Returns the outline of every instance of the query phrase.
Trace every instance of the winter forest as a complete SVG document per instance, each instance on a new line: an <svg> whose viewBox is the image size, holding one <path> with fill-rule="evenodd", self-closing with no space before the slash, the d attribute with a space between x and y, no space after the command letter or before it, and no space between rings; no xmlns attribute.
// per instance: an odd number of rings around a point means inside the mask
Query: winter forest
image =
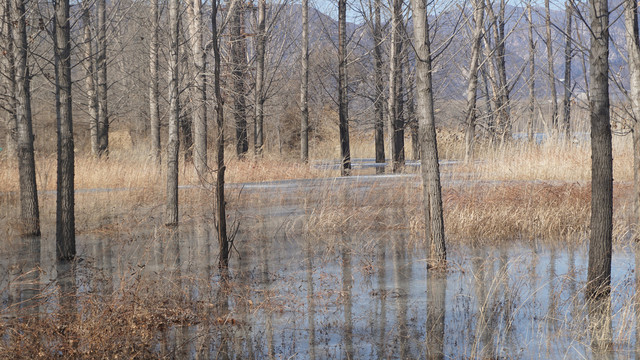
<svg viewBox="0 0 640 360"><path fill-rule="evenodd" d="M640 35L636 0L468 0L255 0L4 0L0 5L0 230L6 234L0 241L0 358L252 358L351 359L355 358L500 359L504 358L597 359L629 358L640 355L640 119Z"/></svg>

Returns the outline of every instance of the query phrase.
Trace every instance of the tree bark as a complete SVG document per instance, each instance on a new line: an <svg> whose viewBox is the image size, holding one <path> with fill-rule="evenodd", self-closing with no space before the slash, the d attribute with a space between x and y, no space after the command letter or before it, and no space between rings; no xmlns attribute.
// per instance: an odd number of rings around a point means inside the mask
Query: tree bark
<svg viewBox="0 0 640 360"><path fill-rule="evenodd" d="M625 0L625 15L626 43L628 55L630 84L629 95L633 120L632 135L633 139L634 169L634 222L636 227L640 226L640 35L638 23L638 6L636 1L632 0ZM638 237L638 229L636 229L636 237Z"/></svg>
<svg viewBox="0 0 640 360"><path fill-rule="evenodd" d="M384 105L383 101L384 97L384 87L382 51L382 44L383 40L381 18L381 0L374 0L374 18L373 31L374 47L373 51L374 61L374 74L375 90L374 113L374 124L375 132L374 136L375 150L375 158L376 163L385 163L384 136ZM384 167L376 167L376 173L384 173Z"/></svg>
<svg viewBox="0 0 640 360"><path fill-rule="evenodd" d="M191 94L192 102L191 100L193 120L192 124L193 140L193 159L196 172L199 176L203 176L207 169L207 121L206 102L207 98L206 93L206 55L204 50L203 37L202 10L202 5L201 0L190 0L188 10L189 18L189 36L191 51L191 62L195 70L193 75L194 83Z"/></svg>
<svg viewBox="0 0 640 360"><path fill-rule="evenodd" d="M159 0L150 0L151 4L151 18L152 22L151 27L151 36L149 56L150 83L149 88L150 126L151 148L152 154L157 164L161 164L161 151L160 128L159 100L160 96L159 91L159 77L158 73L159 61L158 57L159 45L158 33L159 33Z"/></svg>
<svg viewBox="0 0 640 360"><path fill-rule="evenodd" d="M258 32L256 40L256 73L255 96L255 122L256 128L255 135L255 153L259 155L262 154L264 141L263 130L264 106L264 85L265 63L265 51L266 39L265 26L266 0L258 0ZM304 63L303 65L303 73L304 71ZM307 115L307 122L308 120L308 113Z"/></svg>
<svg viewBox="0 0 640 360"><path fill-rule="evenodd" d="M215 109L216 113L217 135L216 139L217 159L216 198L217 220L217 231L219 246L219 267L223 269L228 268L229 254L229 243L227 235L225 194L224 190L225 174L224 151L224 100L221 91L220 66L221 58L219 44L219 38L217 24L217 15L219 3L215 2L212 5L212 36L214 56L214 89L216 101Z"/></svg>
<svg viewBox="0 0 640 360"><path fill-rule="evenodd" d="M90 136L91 152L93 156L98 156L99 152L98 139L98 106L96 93L95 74L96 68L93 49L91 27L91 4L89 0L82 0L82 21L83 33L84 59L83 59L85 74L85 90L87 95L88 103L89 124Z"/></svg>
<svg viewBox="0 0 640 360"><path fill-rule="evenodd" d="M107 49L106 26L106 0L97 0L97 42L98 46L97 53L97 81L98 111L98 147L100 156L108 156L108 146L109 120L107 102Z"/></svg>
<svg viewBox="0 0 640 360"><path fill-rule="evenodd" d="M351 162L349 138L348 111L348 94L347 71L346 36L346 0L338 0L338 7L339 18L338 23L339 40L338 49L339 65L338 88L339 114L339 126L341 157L341 175L346 176L350 175L351 167Z"/></svg>
<svg viewBox="0 0 640 360"><path fill-rule="evenodd" d="M301 66L301 88L300 97L301 119L301 161L307 163L309 159L309 111L308 107L309 69L309 46L308 21L309 23L308 11L309 7L308 0L302 0L302 43Z"/></svg>
<svg viewBox="0 0 640 360"><path fill-rule="evenodd" d="M414 45L416 56L416 69L417 115L419 126L422 165L421 170L423 185L423 192L427 238L430 242L428 259L431 265L438 266L444 265L446 258L446 252L439 167L436 135L431 70L432 72L428 17L427 17L425 0L411 0L414 23Z"/></svg>
<svg viewBox="0 0 640 360"><path fill-rule="evenodd" d="M551 123L554 131L558 131L558 113L557 94L555 82L554 62L553 55L552 45L551 26L550 13L549 0L545 0L545 17L546 39L546 43L548 70L548 76L551 95Z"/></svg>
<svg viewBox="0 0 640 360"><path fill-rule="evenodd" d="M40 226L36 177L34 154L31 103L30 78L28 67L28 49L25 7L25 0L13 0L13 23L16 27L13 33L15 68L15 92L16 106L15 110L17 121L18 165L19 173L22 231L24 235L40 236Z"/></svg>
<svg viewBox="0 0 640 360"><path fill-rule="evenodd" d="M170 50L169 63L170 73L169 96L169 135L167 147L167 194L166 217L165 223L170 226L174 226L178 224L178 173L179 147L180 143L179 136L179 117L180 113L179 104L178 82L179 62L179 0L169 0L169 6Z"/></svg>
<svg viewBox="0 0 640 360"><path fill-rule="evenodd" d="M527 4L528 19L529 27L528 26L529 34L529 78L528 82L529 94L529 101L528 105L529 115L527 121L527 130L528 142L533 145L534 141L534 131L535 109L535 51L536 53L533 27L532 6L530 0Z"/></svg>
<svg viewBox="0 0 640 360"><path fill-rule="evenodd" d="M230 24L231 58L233 88L234 112L236 127L236 154L241 158L245 156L248 150L248 142L246 112L245 85L246 51L244 42L245 40L243 33L243 14L244 8L241 2L232 9Z"/></svg>
<svg viewBox="0 0 640 360"><path fill-rule="evenodd" d="M478 83L478 74L479 60L481 48L484 25L484 0L476 0L474 6L474 21L475 25L472 37L471 59L469 67L467 93L467 106L465 112L465 122L466 126L465 137L465 163L469 163L473 157L473 147L475 140L476 114L477 93Z"/></svg>
<svg viewBox="0 0 640 360"><path fill-rule="evenodd" d="M561 133L564 133L565 141L570 141L570 125L571 111L572 81L572 73L571 69L573 48L572 41L572 30L573 8L571 1L565 1L566 20L565 41L564 76L563 114L563 122L561 126Z"/></svg>
<svg viewBox="0 0 640 360"><path fill-rule="evenodd" d="M55 18L54 36L56 93L57 143L57 183L56 206L56 256L59 261L71 261L76 255L75 236L74 189L74 143L73 132L71 87L72 89L71 68L71 56L69 10L69 0L60 0L55 2Z"/></svg>
<svg viewBox="0 0 640 360"><path fill-rule="evenodd" d="M393 174L398 172L404 164L401 160L403 133L404 126L400 111L400 106L402 94L400 85L402 73L401 68L401 63L402 41L400 32L402 21L402 6L403 2L400 0L391 0L392 7L390 48L389 55L389 77L388 114L388 123L389 130L388 134L391 151L391 166Z"/></svg>
<svg viewBox="0 0 640 360"><path fill-rule="evenodd" d="M612 244L612 191L613 183L612 160L612 143L610 121L610 110L608 80L609 30L609 12L607 0L590 0L591 20L590 79L589 83L591 132L592 166L591 231L589 249L586 299L595 300L608 297L610 293Z"/></svg>

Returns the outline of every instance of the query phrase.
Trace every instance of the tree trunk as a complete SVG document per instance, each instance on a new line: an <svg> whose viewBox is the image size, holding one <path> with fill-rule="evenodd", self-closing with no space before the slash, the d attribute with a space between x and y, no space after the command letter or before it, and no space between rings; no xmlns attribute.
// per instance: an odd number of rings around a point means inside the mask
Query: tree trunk
<svg viewBox="0 0 640 360"><path fill-rule="evenodd" d="M545 0L545 17L546 39L546 45L548 65L548 76L551 95L551 123L554 131L558 131L558 113L557 94L555 82L554 63L552 46L551 25L550 13L549 0Z"/></svg>
<svg viewBox="0 0 640 360"><path fill-rule="evenodd" d="M203 176L207 169L207 123L206 100L206 58L203 41L202 6L201 0L193 0L188 3L189 7L188 11L189 17L189 36L191 51L191 62L195 70L193 75L194 81L194 85L191 92L191 100L193 120L192 124L193 140L193 159L196 172L199 176Z"/></svg>
<svg viewBox="0 0 640 360"><path fill-rule="evenodd" d="M40 227L35 165L34 154L31 104L30 77L28 69L28 47L25 8L24 0L13 0L13 23L16 27L13 33L15 68L15 89L18 144L18 161L20 192L22 231L24 235L40 236Z"/></svg>
<svg viewBox="0 0 640 360"><path fill-rule="evenodd" d="M165 223L170 226L174 226L178 224L178 156L180 143L179 136L179 117L180 113L179 104L178 82L179 52L179 0L169 0L169 7L170 48L169 65L170 73L169 96L169 134L167 148L167 194L166 217Z"/></svg>
<svg viewBox="0 0 640 360"><path fill-rule="evenodd" d="M500 10L496 19L496 29L495 33L496 45L496 50L497 70L499 78L499 92L501 107L496 109L499 115L499 125L501 140L503 142L511 138L512 134L512 127L510 115L510 92L506 69L506 49L505 26L506 22L505 17L506 4L505 0L500 0Z"/></svg>
<svg viewBox="0 0 640 360"><path fill-rule="evenodd" d="M638 237L638 226L640 226L640 34L638 28L638 6L636 1L632 0L625 0L625 15L626 43L628 55L630 84L629 95L633 120L632 134L633 138L634 168L634 222L636 226L636 237Z"/></svg>
<svg viewBox="0 0 640 360"><path fill-rule="evenodd" d="M6 76L2 76L2 81L5 85L7 90L7 98L5 105L7 109L5 121L7 130L6 137L5 150L8 158L10 158L16 155L17 145L17 130L16 101L15 66L13 32L13 22L11 19L11 1L6 1L4 5L0 10L2 13L0 19L0 41L3 41L0 45L0 50L7 55L0 57L2 68L0 70Z"/></svg>
<svg viewBox="0 0 640 360"><path fill-rule="evenodd" d="M529 78L528 82L529 94L529 102L528 106L529 110L529 115L527 121L527 130L528 142L533 145L534 141L534 131L535 109L535 46L533 26L532 7L530 0L527 4L528 19L529 27L528 26L529 33Z"/></svg>
<svg viewBox="0 0 640 360"><path fill-rule="evenodd" d="M56 205L56 256L59 261L71 261L76 255L75 236L74 189L74 147L71 90L72 86L71 71L71 48L70 43L69 0L55 1L55 24L54 29L55 46L56 109L57 127L57 182Z"/></svg>
<svg viewBox="0 0 640 360"><path fill-rule="evenodd" d="M256 130L254 135L255 137L255 151L258 155L262 154L263 146L264 142L263 131L264 105L264 85L265 63L265 47L266 43L265 24L266 0L258 0L258 30L256 48L256 73L255 96L255 120ZM303 55L303 73L305 68L304 59ZM308 120L308 112L307 114L307 122Z"/></svg>
<svg viewBox="0 0 640 360"><path fill-rule="evenodd" d="M89 0L82 0L82 17L84 56L85 84L85 90L87 95L88 103L89 124L90 136L91 152L93 156L98 156L99 152L98 139L98 106L96 93L95 74L96 67L95 63L92 40L91 27L91 5Z"/></svg>
<svg viewBox="0 0 640 360"><path fill-rule="evenodd" d="M158 33L159 33L159 0L151 0L151 18L152 22L151 27L151 36L149 56L150 83L149 90L150 124L151 150L156 163L159 165L161 161L160 119L159 110L159 77L158 73L159 61L158 57L159 45Z"/></svg>
<svg viewBox="0 0 640 360"><path fill-rule="evenodd" d="M348 110L348 94L347 71L346 36L346 0L339 0L338 5L339 19L338 24L339 40L338 49L339 65L338 88L339 114L339 127L341 154L341 176L347 176L350 174L351 166L351 161L349 139Z"/></svg>
<svg viewBox="0 0 640 360"><path fill-rule="evenodd" d="M245 80L244 82L246 56L244 43L245 39L243 33L243 14L244 8L241 2L232 9L230 24L231 58L233 88L234 112L236 127L236 154L241 158L245 156L248 150L247 122L246 117Z"/></svg>
<svg viewBox="0 0 640 360"><path fill-rule="evenodd" d="M225 270L228 266L229 254L229 244L227 235L226 216L226 209L224 187L225 164L224 159L224 100L221 91L220 66L221 58L219 44L219 38L217 24L217 15L219 4L213 2L212 7L212 36L214 56L214 89L216 101L215 109L216 113L217 135L216 140L217 160L216 198L217 220L217 230L219 246L219 267Z"/></svg>
<svg viewBox="0 0 640 360"><path fill-rule="evenodd" d="M419 125L422 166L421 171L423 183L423 193L427 233L427 237L430 242L428 259L431 265L439 266L444 265L446 258L446 253L439 168L435 124L431 70L431 58L428 17L426 11L425 0L411 0L414 23L414 45L416 56L416 68L417 116Z"/></svg>
<svg viewBox="0 0 640 360"><path fill-rule="evenodd" d="M106 26L106 0L97 0L97 41L98 45L97 56L97 75L98 85L97 89L98 103L98 147L100 156L108 156L108 144L109 122L107 103L107 49Z"/></svg>
<svg viewBox="0 0 640 360"><path fill-rule="evenodd" d="M375 133L374 137L375 147L375 158L376 163L385 163L384 136L384 105L383 101L384 97L384 87L382 51L382 44L383 40L381 18L381 0L374 0L374 21L373 28L374 50L373 54L374 58L374 74L375 90L374 113L374 123ZM376 173L384 173L384 167L376 167Z"/></svg>
<svg viewBox="0 0 640 360"><path fill-rule="evenodd" d="M301 66L301 88L300 97L301 119L301 160L306 163L309 159L309 111L308 107L309 69L309 52L308 15L308 9L309 7L308 0L302 0L302 43Z"/></svg>
<svg viewBox="0 0 640 360"><path fill-rule="evenodd" d="M401 32L402 24L402 8L403 2L400 0L392 0L391 35L389 57L389 89L388 104L389 142L391 150L391 158L392 172L396 173L401 169L404 164L403 154L404 150L404 126L401 108L403 107L402 100L402 36Z"/></svg>
<svg viewBox="0 0 640 360"><path fill-rule="evenodd" d="M570 0L565 2L566 14L565 46L564 77L563 115L563 122L561 126L561 133L563 133L565 137L565 141L570 141L570 125L571 111L572 81L572 73L571 69L572 57L572 29L573 7Z"/></svg>
<svg viewBox="0 0 640 360"><path fill-rule="evenodd" d="M469 163L473 157L473 147L475 140L476 112L478 77L479 60L481 48L484 24L484 0L476 0L474 6L474 19L475 27L473 33L470 67L469 66L467 93L467 107L465 111L465 122L466 126L465 139L465 163Z"/></svg>
<svg viewBox="0 0 640 360"><path fill-rule="evenodd" d="M609 30L609 12L607 0L590 0L591 18L590 80L589 81L591 132L592 166L591 231L589 248L588 273L586 293L586 298L592 300L600 299L608 297L610 293L612 246L612 190L613 184L612 161L612 143L610 121L610 110L608 80Z"/></svg>

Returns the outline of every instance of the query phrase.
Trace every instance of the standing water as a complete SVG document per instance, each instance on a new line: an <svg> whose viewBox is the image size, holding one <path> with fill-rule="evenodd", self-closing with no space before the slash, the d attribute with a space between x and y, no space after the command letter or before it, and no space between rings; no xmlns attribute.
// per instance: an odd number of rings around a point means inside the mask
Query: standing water
<svg viewBox="0 0 640 360"><path fill-rule="evenodd" d="M427 271L424 243L404 227L385 226L351 229L347 218L323 212L319 203L335 185L316 182L293 183L248 187L241 193L248 201L238 203L233 220L237 226L229 272L217 269L217 241L210 213L186 221L176 230L154 227L126 233L78 236L79 261L70 265L55 264L54 239L13 239L5 242L0 261L0 357L99 357L121 353L128 357L227 358L403 358L540 359L629 358L639 353L640 322L635 295L638 284L635 271L640 255L625 247L614 252L611 306L604 326L611 344L607 351L594 354L584 291L587 263L586 246L563 247L541 242L514 241L493 246L450 246L447 271ZM391 206L376 214L376 222L391 219L400 224L408 218L403 208ZM348 197L368 196L368 189L389 186L371 180L349 187ZM326 223L345 222L341 228L324 227Z"/></svg>

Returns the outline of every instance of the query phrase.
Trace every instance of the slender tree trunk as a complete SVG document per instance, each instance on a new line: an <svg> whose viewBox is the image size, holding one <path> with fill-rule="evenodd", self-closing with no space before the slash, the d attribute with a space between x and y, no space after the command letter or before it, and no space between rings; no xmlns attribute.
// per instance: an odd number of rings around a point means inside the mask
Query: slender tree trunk
<svg viewBox="0 0 640 360"><path fill-rule="evenodd" d="M493 109L488 112L489 115L493 121L489 121L489 130L492 136L495 140L501 132L500 128L502 123L501 110L503 108L502 99L500 95L500 87L495 65L498 62L496 49L492 49L490 36L491 30L495 28L496 19L491 4L487 3L486 8L489 19L489 26L483 39L485 56L485 71L483 71L483 79L485 83L485 90L487 97L487 104L493 103ZM491 89L489 93L489 85Z"/></svg>
<svg viewBox="0 0 640 360"><path fill-rule="evenodd" d="M481 88L482 95L485 99L484 103L487 120L487 127L489 130L489 134L491 137L491 141L495 141L495 131L494 133L495 126L494 113L491 104L492 100L491 95L489 88L489 80L487 74L486 68L491 66L490 61L485 62L484 68L480 69L482 77L483 85Z"/></svg>
<svg viewBox="0 0 640 360"><path fill-rule="evenodd" d="M107 49L106 26L106 0L97 0L97 42L98 46L97 55L97 75L98 117L98 134L99 156L108 156L108 144L109 120L107 102Z"/></svg>
<svg viewBox="0 0 640 360"><path fill-rule="evenodd" d="M510 115L510 92L506 69L506 55L505 20L506 0L500 0L500 10L496 19L496 30L494 35L496 36L496 48L497 70L499 78L499 95L501 99L501 106L498 110L500 117L500 122L501 142L510 139L512 134L512 127Z"/></svg>
<svg viewBox="0 0 640 360"><path fill-rule="evenodd" d="M91 152L93 156L98 156L99 152L98 139L98 106L96 93L95 74L96 67L95 63L92 40L91 25L91 4L89 0L82 0L82 17L84 56L85 84L85 89L88 100L89 125L90 135Z"/></svg>
<svg viewBox="0 0 640 360"><path fill-rule="evenodd" d="M151 4L151 36L149 58L150 82L149 90L150 124L151 148L154 159L158 165L161 163L161 151L160 128L159 99L160 95L159 90L159 76L158 72L159 62L158 56L159 46L159 41L158 37L159 29L159 0L150 0Z"/></svg>
<svg viewBox="0 0 640 360"><path fill-rule="evenodd" d="M28 48L25 9L24 0L13 0L13 23L16 27L13 33L15 68L15 88L18 146L18 165L19 173L22 231L23 235L40 235L40 225L34 154L31 104L30 77L28 69Z"/></svg>
<svg viewBox="0 0 640 360"><path fill-rule="evenodd" d="M592 166L591 232L589 248L588 273L586 293L586 298L592 300L607 298L610 293L612 245L612 191L613 183L612 160L612 143L610 121L610 112L608 77L609 65L608 61L609 49L608 43L609 37L609 12L607 0L590 0L591 20L590 79L589 86L590 100Z"/></svg>
<svg viewBox="0 0 640 360"><path fill-rule="evenodd" d="M13 33L14 29L13 21L11 19L11 1L6 1L3 7L0 9L2 12L0 19L1 23L0 32L0 42L1 40L0 49L7 55L0 57L2 68L0 71L3 71L2 81L5 85L8 92L7 96L7 100L5 104L7 108L6 115L6 127L7 131L6 136L6 153L8 157L12 157L16 155L17 145L17 131L16 102L15 66Z"/></svg>
<svg viewBox="0 0 640 360"><path fill-rule="evenodd" d="M264 141L263 132L264 104L264 84L265 62L265 51L266 39L265 26L266 0L258 0L258 29L256 49L256 73L255 96L255 122L256 126L255 137L255 150L256 154L262 154ZM307 122L308 120L308 112L307 114ZM303 65L303 73L304 71L304 64ZM308 155L308 148L307 150L307 157Z"/></svg>
<svg viewBox="0 0 640 360"><path fill-rule="evenodd" d="M555 80L554 63L552 45L551 26L550 11L549 0L545 0L545 17L546 39L546 44L548 68L548 76L551 95L551 123L554 131L558 131L558 113L557 94Z"/></svg>
<svg viewBox="0 0 640 360"><path fill-rule="evenodd" d="M71 87L72 89L71 68L71 46L70 41L69 0L55 1L55 24L54 29L55 46L56 109L57 127L57 183L56 206L56 256L59 261L68 261L73 259L76 253L75 238L74 187L74 143L73 132Z"/></svg>
<svg viewBox="0 0 640 360"><path fill-rule="evenodd" d="M350 174L351 166L351 160L349 140L348 109L348 93L347 70L346 35L346 0L338 0L338 6L339 18L338 23L339 41L338 48L339 66L338 89L339 113L339 127L341 151L341 173L344 177Z"/></svg>
<svg viewBox="0 0 640 360"><path fill-rule="evenodd" d="M190 0L188 10L189 18L189 36L191 51L191 62L194 68L194 85L191 96L192 98L193 130L193 151L194 155L193 159L196 172L199 176L203 176L207 169L207 119L206 102L207 98L206 93L206 55L204 49L203 39L202 8L201 0Z"/></svg>
<svg viewBox="0 0 640 360"><path fill-rule="evenodd" d="M178 157L180 143L179 136L179 114L180 116L178 87L179 69L179 0L170 0L169 3L170 52L169 61L170 74L169 95L169 134L167 148L167 194L166 217L165 224L173 226L178 224Z"/></svg>
<svg viewBox="0 0 640 360"><path fill-rule="evenodd" d="M399 110L399 99L400 95L399 86L399 80L401 76L400 67L400 55L402 50L400 29L402 18L402 0L391 0L392 13L391 18L389 61L389 90L387 112L388 110L388 126L389 130L388 134L391 151L391 164L392 172L395 173L399 171L401 166L400 161L398 135L399 137L399 126L398 118L400 117Z"/></svg>
<svg viewBox="0 0 640 360"><path fill-rule="evenodd" d="M476 114L477 93L478 83L478 74L479 60L481 48L484 25L484 0L476 0L474 6L474 21L475 25L473 33L470 67L469 67L467 93L467 107L465 111L465 121L466 125L465 140L465 162L467 163L471 161L473 157L473 147L475 140Z"/></svg>
<svg viewBox="0 0 640 360"><path fill-rule="evenodd" d="M243 35L243 15L244 7L241 2L231 10L230 31L232 71L234 110L234 114L236 126L236 154L241 158L245 156L248 150L247 122L246 117L245 80L244 82L246 56L244 43L245 39Z"/></svg>
<svg viewBox="0 0 640 360"><path fill-rule="evenodd" d="M527 121L527 128L528 142L533 145L534 141L534 131L535 109L535 51L536 53L533 28L532 6L530 0L527 5L528 18L529 28L528 26L529 34L529 78L528 82L529 92L529 102L528 106L529 110L529 115Z"/></svg>
<svg viewBox="0 0 640 360"><path fill-rule="evenodd" d="M636 226L636 237L640 237L638 229L640 225L640 35L638 23L638 6L636 0L625 0L625 15L626 43L628 55L630 84L629 90L629 94L633 119L632 135L633 139L634 167L634 222Z"/></svg>
<svg viewBox="0 0 640 360"><path fill-rule="evenodd" d="M384 136L384 105L383 101L384 97L384 87L382 51L382 44L383 40L381 18L381 0L374 0L374 22L373 26L374 52L373 51L374 59L375 92L374 111L374 123L375 133L374 137L375 147L375 158L376 163L385 163ZM376 167L377 173L384 173L384 167Z"/></svg>
<svg viewBox="0 0 640 360"><path fill-rule="evenodd" d="M570 141L570 125L571 111L572 81L572 73L571 68L573 52L572 46L572 30L573 6L569 0L565 2L566 20L565 40L564 83L563 110L563 122L561 127L561 131L565 136L565 141Z"/></svg>
<svg viewBox="0 0 640 360"><path fill-rule="evenodd" d="M301 119L301 160L306 163L309 159L309 111L308 107L309 69L309 43L308 24L309 20L308 11L309 7L308 0L302 0L302 43L301 66L301 88L300 97Z"/></svg>
<svg viewBox="0 0 640 360"><path fill-rule="evenodd" d="M179 116L178 123L180 143L180 148L183 152L184 159L185 163L193 163L193 152L194 144L193 131L194 113L196 106L192 106L190 111L180 111ZM180 87L181 78L191 79L195 79L195 70L187 51L182 50L178 55L179 60L178 71L179 75L178 82L178 87ZM182 17L182 13L179 13L178 24L179 44L185 44L189 42L188 36L188 32L184 27L184 23ZM194 89L189 89L192 91L184 93L178 89L178 102L184 104L189 102L184 100L180 101L181 97L192 95L197 96Z"/></svg>
<svg viewBox="0 0 640 360"><path fill-rule="evenodd" d="M219 246L219 267L225 269L228 267L229 253L229 244L227 235L226 214L224 184L225 180L224 145L224 100L221 91L220 66L221 58L219 44L219 38L217 24L217 14L219 5L216 1L212 5L212 36L214 56L214 89L216 101L216 115L217 135L216 140L217 160L216 198L217 220L217 230Z"/></svg>
<svg viewBox="0 0 640 360"><path fill-rule="evenodd" d="M429 260L432 265L443 265L446 260L446 255L440 178L438 158L431 72L431 58L428 17L427 17L425 0L411 0L414 23L414 45L416 56L416 69L417 115L419 126L422 164L421 169L423 184L423 193L427 230L427 238L431 240L429 248Z"/></svg>

